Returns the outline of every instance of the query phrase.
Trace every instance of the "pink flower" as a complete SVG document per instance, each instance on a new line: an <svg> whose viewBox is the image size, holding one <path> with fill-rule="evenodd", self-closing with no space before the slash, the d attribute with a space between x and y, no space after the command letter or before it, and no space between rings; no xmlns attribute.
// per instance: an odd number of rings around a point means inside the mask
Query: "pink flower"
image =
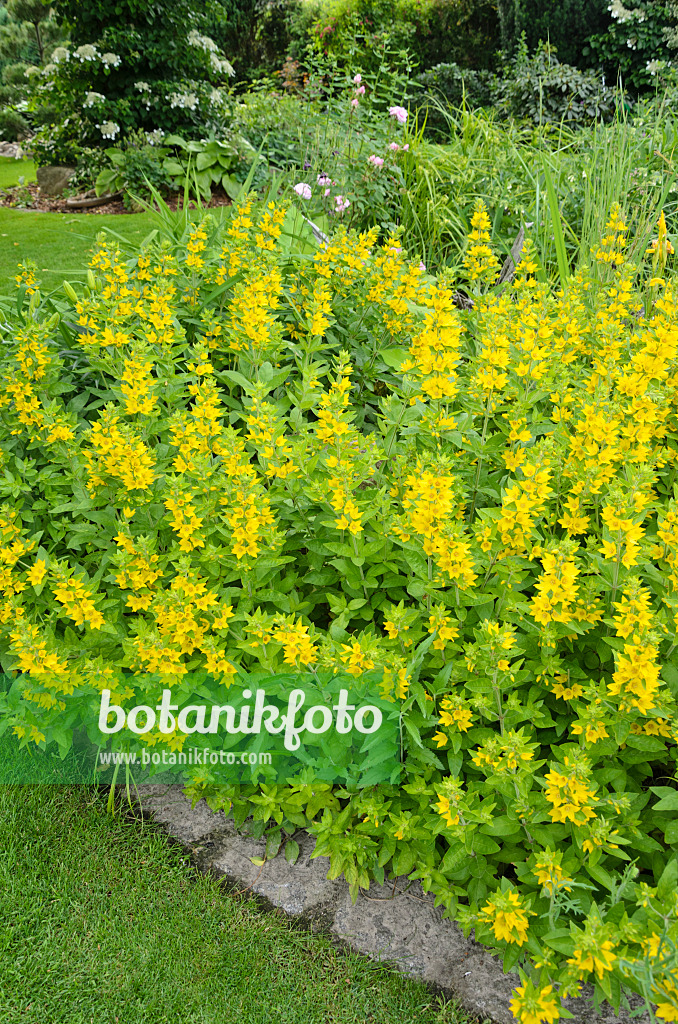
<svg viewBox="0 0 678 1024"><path fill-rule="evenodd" d="M422 272L425 272L426 271L426 267L423 261L420 261L419 268Z"/></svg>
<svg viewBox="0 0 678 1024"><path fill-rule="evenodd" d="M362 81L362 77L360 73L359 73L354 76L353 80L354 84L359 85L360 85L361 81Z"/></svg>
<svg viewBox="0 0 678 1024"><path fill-rule="evenodd" d="M375 155L368 156L368 162L371 163L374 167L379 168L383 167L384 162L383 158Z"/></svg>
<svg viewBox="0 0 678 1024"><path fill-rule="evenodd" d="M396 152L400 150L400 145L396 142L391 142L388 147L390 151Z"/></svg>
<svg viewBox="0 0 678 1024"><path fill-rule="evenodd" d="M311 198L312 192L310 185L301 181L294 186L294 191L302 198L307 200Z"/></svg>
<svg viewBox="0 0 678 1024"><path fill-rule="evenodd" d="M325 189L324 194L323 192L324 197L327 197L330 193L330 189L329 187Z"/></svg>
<svg viewBox="0 0 678 1024"><path fill-rule="evenodd" d="M357 108L359 104L359 100L358 99L354 97L351 101L350 105L353 109Z"/></svg>
<svg viewBox="0 0 678 1024"><path fill-rule="evenodd" d="M330 177L324 174L317 175L317 184L321 186L326 186L331 185L331 181Z"/></svg>
<svg viewBox="0 0 678 1024"><path fill-rule="evenodd" d="M393 106L389 108L389 115L396 118L400 124L405 124L408 114L406 110L401 106Z"/></svg>
<svg viewBox="0 0 678 1024"><path fill-rule="evenodd" d="M405 144L402 148L404 152L409 151L409 144Z"/></svg>
<svg viewBox="0 0 678 1024"><path fill-rule="evenodd" d="M346 199L341 195L336 195L335 198L336 209L335 212L340 213L347 209L350 204L350 200Z"/></svg>
<svg viewBox="0 0 678 1024"><path fill-rule="evenodd" d="M365 91L365 87L366 86L362 85L356 89L356 95L359 96L364 95Z"/></svg>

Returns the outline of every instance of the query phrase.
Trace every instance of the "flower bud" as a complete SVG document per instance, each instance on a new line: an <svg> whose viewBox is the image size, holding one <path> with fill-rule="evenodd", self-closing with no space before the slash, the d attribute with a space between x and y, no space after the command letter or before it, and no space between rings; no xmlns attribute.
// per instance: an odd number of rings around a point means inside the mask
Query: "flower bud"
<svg viewBox="0 0 678 1024"><path fill-rule="evenodd" d="M73 287L68 281L64 281L62 286L64 292L71 302L76 303L78 300L78 296Z"/></svg>

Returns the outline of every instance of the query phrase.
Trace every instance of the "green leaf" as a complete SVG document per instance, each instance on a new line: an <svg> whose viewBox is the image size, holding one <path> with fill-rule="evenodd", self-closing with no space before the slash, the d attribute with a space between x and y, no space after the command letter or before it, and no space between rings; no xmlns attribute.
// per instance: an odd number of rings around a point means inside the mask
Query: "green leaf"
<svg viewBox="0 0 678 1024"><path fill-rule="evenodd" d="M163 163L163 168L165 172L175 177L184 175L185 167L177 160L172 158L166 158Z"/></svg>
<svg viewBox="0 0 678 1024"><path fill-rule="evenodd" d="M503 961L503 969L504 973L510 972L519 960L522 955L523 951L519 945L512 943L505 950Z"/></svg>
<svg viewBox="0 0 678 1024"><path fill-rule="evenodd" d="M658 811L678 811L678 791L669 787L650 787L652 792L661 797L658 803L654 805L653 810Z"/></svg>
<svg viewBox="0 0 678 1024"><path fill-rule="evenodd" d="M657 884L657 895L660 900L667 899L675 890L678 884L678 858L674 856L667 863Z"/></svg>
<svg viewBox="0 0 678 1024"><path fill-rule="evenodd" d="M236 371L224 370L222 374L238 385L249 395L256 394L256 386L245 378L244 376Z"/></svg>
<svg viewBox="0 0 678 1024"><path fill-rule="evenodd" d="M383 361L389 366L397 370L399 370L402 363L409 358L409 353L407 349L401 347L393 346L382 350L379 354Z"/></svg>
<svg viewBox="0 0 678 1024"><path fill-rule="evenodd" d="M550 212L559 273L559 284L562 289L566 291L569 275L569 265L565 243L560 210L556 193L548 166L545 162L543 166L547 193Z"/></svg>
<svg viewBox="0 0 678 1024"><path fill-rule="evenodd" d="M119 175L117 171L113 169L103 169L97 177L95 184L95 190L98 197L107 193L111 190L111 185L117 182L119 178Z"/></svg>
<svg viewBox="0 0 678 1024"><path fill-rule="evenodd" d="M666 826L664 833L665 841L670 844L677 843L678 841L678 819L675 819Z"/></svg>
<svg viewBox="0 0 678 1024"><path fill-rule="evenodd" d="M487 835L502 837L513 835L520 831L521 826L518 821L510 818L506 815L495 817L490 824L486 825L482 828L482 832Z"/></svg>
<svg viewBox="0 0 678 1024"><path fill-rule="evenodd" d="M203 151L198 154L196 164L197 170L202 171L212 166L217 162L217 158L215 156Z"/></svg>
<svg viewBox="0 0 678 1024"><path fill-rule="evenodd" d="M224 190L231 200L237 199L242 187L242 184L229 174L223 174L221 177L221 183Z"/></svg>
<svg viewBox="0 0 678 1024"><path fill-rule="evenodd" d="M478 832L474 834L473 841L473 851L484 855L489 855L498 852L500 849L500 845L488 836Z"/></svg>

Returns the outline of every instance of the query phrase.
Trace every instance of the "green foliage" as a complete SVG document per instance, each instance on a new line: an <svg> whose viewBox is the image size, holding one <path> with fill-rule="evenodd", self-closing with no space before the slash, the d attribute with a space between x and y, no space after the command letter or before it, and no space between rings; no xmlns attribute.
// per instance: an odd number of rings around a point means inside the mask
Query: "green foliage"
<svg viewBox="0 0 678 1024"><path fill-rule="evenodd" d="M0 110L0 138L10 141L15 141L25 138L29 132L29 127L28 123L23 115L10 107L6 107Z"/></svg>
<svg viewBox="0 0 678 1024"><path fill-rule="evenodd" d="M353 62L368 70L377 68L377 55L385 45L393 51L408 51L413 61L425 68L442 61L453 61L468 67L486 67L491 59L496 35L496 15L494 5L486 0L479 3L468 0L396 0L396 4L389 0L319 0L309 6L309 33L317 48L340 59L344 63Z"/></svg>
<svg viewBox="0 0 678 1024"><path fill-rule="evenodd" d="M224 51L228 53L236 71L235 80L237 84L254 81L266 75L279 71L284 61L291 42L293 27L302 4L301 0L223 0L220 4L220 17L213 20L208 31Z"/></svg>
<svg viewBox="0 0 678 1024"><path fill-rule="evenodd" d="M549 123L586 124L598 120L610 120L615 108L615 92L603 85L597 72L579 70L574 66L560 63L547 44L540 44L533 56L529 56L526 44L523 38L515 60L501 78L497 92L497 103L507 113L515 117L528 117L537 124Z"/></svg>
<svg viewBox="0 0 678 1024"><path fill-rule="evenodd" d="M308 216L324 226L337 219L335 196L349 198L349 205L340 218L349 226L365 231L376 222L386 234L397 228L404 190L413 171L410 150L417 136L388 115L388 108L406 102L408 78L384 63L375 74L364 73L359 84L354 81L351 73L323 60L301 95L256 91L241 97L234 107L233 124L261 155L263 161L294 176L292 183L306 182L312 186L312 198L307 204ZM384 161L380 168L369 162L371 156Z"/></svg>
<svg viewBox="0 0 678 1024"><path fill-rule="evenodd" d="M517 48L524 32L529 50L535 49L540 42L549 42L561 62L581 66L587 40L591 35L605 30L610 23L607 0L559 0L555 3L538 0L498 0L498 12L500 24L502 48L512 54Z"/></svg>
<svg viewBox="0 0 678 1024"><path fill-rule="evenodd" d="M438 138L446 140L449 135L449 119L445 111L451 108L458 108L463 104L472 109L490 106L498 87L496 76L491 71L462 68L457 63L441 63L415 76L411 85L418 86L422 92L417 91L413 95L413 104L419 118L425 118L426 137L433 139Z"/></svg>
<svg viewBox="0 0 678 1024"><path fill-rule="evenodd" d="M39 0L10 0L6 7L0 8L4 16L0 21L0 136L10 139L22 138L30 134L35 119L27 110L27 99L30 89L30 76L39 73L38 66L43 62L45 46L53 45L61 39L62 34L50 12Z"/></svg>

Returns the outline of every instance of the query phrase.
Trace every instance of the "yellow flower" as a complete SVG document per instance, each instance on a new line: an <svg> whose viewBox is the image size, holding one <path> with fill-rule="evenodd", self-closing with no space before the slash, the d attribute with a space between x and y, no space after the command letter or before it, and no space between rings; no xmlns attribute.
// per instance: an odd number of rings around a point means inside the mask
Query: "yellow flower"
<svg viewBox="0 0 678 1024"><path fill-rule="evenodd" d="M613 964L617 958L613 951L614 943L608 939L600 941L587 942L585 948L576 947L572 958L567 959L567 963L573 966L579 973L579 978L583 980L589 973L594 972L600 981L605 972L612 970Z"/></svg>
<svg viewBox="0 0 678 1024"><path fill-rule="evenodd" d="M41 560L37 560L26 575L28 582L37 587L44 579L46 572L46 566L45 562Z"/></svg>
<svg viewBox="0 0 678 1024"><path fill-rule="evenodd" d="M523 1024L553 1024L560 1019L560 1000L553 992L552 984L537 989L531 980L526 980L523 985L517 987L514 991L510 1006L513 1016Z"/></svg>
<svg viewBox="0 0 678 1024"><path fill-rule="evenodd" d="M477 918L489 922L497 940L524 945L527 941L528 917L535 915L523 906L521 895L513 890L505 892L498 892L493 895L479 913Z"/></svg>

